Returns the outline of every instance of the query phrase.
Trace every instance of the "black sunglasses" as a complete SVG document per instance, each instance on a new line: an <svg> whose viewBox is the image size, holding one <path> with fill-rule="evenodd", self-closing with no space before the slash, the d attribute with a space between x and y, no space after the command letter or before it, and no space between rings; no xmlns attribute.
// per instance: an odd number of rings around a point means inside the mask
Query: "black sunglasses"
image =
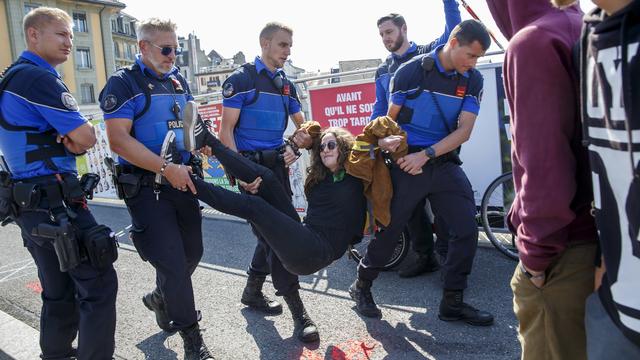
<svg viewBox="0 0 640 360"><path fill-rule="evenodd" d="M320 144L320 150L321 152L325 150L325 148L328 148L330 150L334 150L337 146L337 142L332 140L325 143Z"/></svg>
<svg viewBox="0 0 640 360"><path fill-rule="evenodd" d="M182 48L180 47L166 46L160 46L155 44L151 42L149 42L151 45L159 49L161 49L161 53L163 56L167 56L171 54L171 52L175 52L176 57L182 53Z"/></svg>

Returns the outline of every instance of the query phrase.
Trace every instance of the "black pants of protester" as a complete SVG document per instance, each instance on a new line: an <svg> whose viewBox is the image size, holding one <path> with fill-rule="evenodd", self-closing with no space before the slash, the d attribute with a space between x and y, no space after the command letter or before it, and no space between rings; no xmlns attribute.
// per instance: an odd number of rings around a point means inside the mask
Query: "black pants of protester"
<svg viewBox="0 0 640 360"><path fill-rule="evenodd" d="M16 221L20 228L24 244L35 261L42 290L42 306L40 324L40 347L42 352L41 359L53 359L68 358L75 354L72 344L78 334L77 359L111 359L114 352L116 315L116 297L118 285L116 273L112 265L99 270L84 262L67 272L60 271L58 258L53 247L52 240L32 235L32 230L40 223L52 224L47 212L23 212ZM97 224L92 214L83 205L77 204L72 208L77 214L76 219L71 219L71 223L81 230L89 229Z"/></svg>
<svg viewBox="0 0 640 360"><path fill-rule="evenodd" d="M427 163L420 175L411 175L396 167L391 168L394 195L391 204L391 223L369 243L366 254L358 265L358 278L365 280L373 280L377 278L380 268L386 263L393 252L395 241L409 220L416 207L424 198L428 198L434 211L438 217L438 238L446 239L448 250L443 268L444 276L444 288L448 290L461 290L467 288L467 277L471 270L477 247L478 228L475 221L476 207L471 185L461 167L451 162Z"/></svg>
<svg viewBox="0 0 640 360"><path fill-rule="evenodd" d="M252 222L250 222L254 233L258 239L248 271L248 275L262 276L271 275L276 294L280 296L290 293L300 288L298 277L290 272L285 268L277 255L265 240ZM287 195L289 203L291 201L291 195L288 174L288 170L283 163L277 163L270 169L276 179ZM271 186L277 186L275 183Z"/></svg>
<svg viewBox="0 0 640 360"><path fill-rule="evenodd" d="M248 220L254 227L264 241L275 254L285 269L292 274L303 275L311 274L329 265L334 259L332 246L315 231L301 222L298 214L292 204L290 198L282 184L270 169L255 163L245 158L216 141L213 150L214 154L224 167L226 171L242 181L251 182L258 177L263 178L257 195L239 194L233 192L198 179L193 179L197 190L197 198L219 211Z"/></svg>
<svg viewBox="0 0 640 360"><path fill-rule="evenodd" d="M202 218L197 199L170 186L162 185L157 199L151 186L142 186L138 195L125 201L132 220L132 240L141 257L149 262L156 270L156 292L162 295L170 319L176 329L185 329L198 321L191 278L203 254L202 233Z"/></svg>

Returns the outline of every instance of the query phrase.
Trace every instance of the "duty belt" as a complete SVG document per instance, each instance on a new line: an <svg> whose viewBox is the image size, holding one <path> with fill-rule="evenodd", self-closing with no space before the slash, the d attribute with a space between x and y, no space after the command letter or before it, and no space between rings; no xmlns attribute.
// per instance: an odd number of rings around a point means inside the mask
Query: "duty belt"
<svg viewBox="0 0 640 360"><path fill-rule="evenodd" d="M282 153L280 148L276 149L270 150L242 151L238 152L248 159L254 162L264 166L271 169L284 164Z"/></svg>

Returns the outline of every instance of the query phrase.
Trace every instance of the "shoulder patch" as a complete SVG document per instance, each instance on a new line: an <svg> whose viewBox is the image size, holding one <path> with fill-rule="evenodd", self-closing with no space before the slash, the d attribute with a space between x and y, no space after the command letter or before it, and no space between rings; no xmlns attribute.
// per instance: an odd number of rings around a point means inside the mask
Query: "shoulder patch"
<svg viewBox="0 0 640 360"><path fill-rule="evenodd" d="M232 83L231 82L227 82L224 84L223 91L223 96L227 98L232 96L234 93L234 88Z"/></svg>
<svg viewBox="0 0 640 360"><path fill-rule="evenodd" d="M117 104L117 99L115 95L111 94L110 94L105 97L105 98L103 102L103 107L105 111L111 111L116 108Z"/></svg>
<svg viewBox="0 0 640 360"><path fill-rule="evenodd" d="M68 109L72 111L78 111L79 109L77 102L73 96L68 92L63 92L61 95L61 100L63 105Z"/></svg>

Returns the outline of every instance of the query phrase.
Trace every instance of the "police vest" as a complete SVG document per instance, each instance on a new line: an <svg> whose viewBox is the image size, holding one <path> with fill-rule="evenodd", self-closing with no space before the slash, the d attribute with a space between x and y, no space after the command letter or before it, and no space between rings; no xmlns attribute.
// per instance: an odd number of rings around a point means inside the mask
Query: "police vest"
<svg viewBox="0 0 640 360"><path fill-rule="evenodd" d="M457 128L457 120L462 108L470 79L457 73L457 80L452 79L445 82L433 80L437 77L442 76L436 68L433 57L425 56L422 61L423 78L417 91L408 95L397 117L398 124L420 142L426 141L435 143L447 136ZM444 111L445 106L449 109L453 107L457 109L454 113ZM445 97L437 95L434 92L450 95ZM429 108L433 111L423 111Z"/></svg>
<svg viewBox="0 0 640 360"><path fill-rule="evenodd" d="M13 125L6 120L0 111L0 141L2 145L3 155L12 173L17 174L29 174L25 176L16 175L16 178L26 178L36 176L42 176L66 172L76 172L75 156L67 151L63 144L56 142L57 131L52 128L43 132L36 127ZM4 72L0 81L0 98L11 80L19 71L47 71L26 60L22 60L13 64Z"/></svg>
<svg viewBox="0 0 640 360"><path fill-rule="evenodd" d="M182 113L187 101L186 87L180 81L177 76L172 76L166 79L160 79L144 76L138 63L130 67L122 69L128 76L133 79L142 92L145 98L143 110L135 114L131 130L131 135L153 152L159 155L167 133L170 129L175 132L177 148L180 152L184 161L188 160L190 156L184 147ZM118 161L122 164L130 165L121 156ZM174 108L176 103L179 108Z"/></svg>
<svg viewBox="0 0 640 360"><path fill-rule="evenodd" d="M289 115L289 92L284 90L290 83L283 77L272 79L266 74L262 73L258 74L254 64L248 63L243 66L254 82L255 95L252 101L248 104L243 105L234 133L236 145L239 151L245 151L274 149L283 144L283 135L286 128Z"/></svg>

